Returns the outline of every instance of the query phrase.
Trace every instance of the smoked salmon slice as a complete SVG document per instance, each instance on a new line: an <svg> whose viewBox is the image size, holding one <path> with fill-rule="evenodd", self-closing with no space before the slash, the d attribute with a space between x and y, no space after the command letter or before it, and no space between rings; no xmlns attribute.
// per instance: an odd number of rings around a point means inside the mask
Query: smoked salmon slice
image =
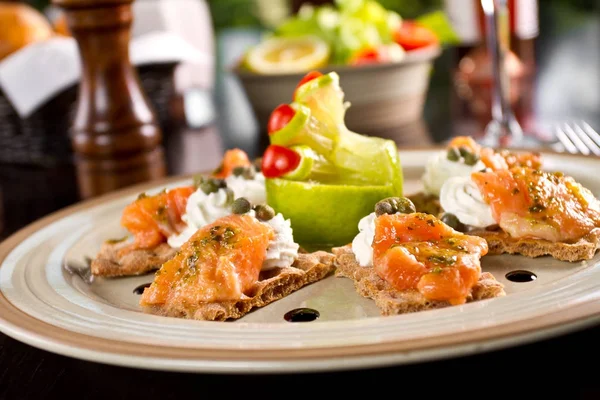
<svg viewBox="0 0 600 400"><path fill-rule="evenodd" d="M143 293L140 304L144 306L176 307L193 308L201 303L238 300L244 295L250 295L252 290L258 279L269 243L274 238L274 231L270 226L249 215L231 214L199 229L179 250L175 257L165 263L156 274L154 281Z"/></svg>
<svg viewBox="0 0 600 400"><path fill-rule="evenodd" d="M496 170L509 169L515 167L527 167L539 170L542 166L542 161L539 153L531 152L516 153L505 149L495 149L488 147L484 147L478 144L472 137L466 136L459 136L452 139L447 146L449 149L453 147L458 149L463 148L478 156L488 169Z"/></svg>
<svg viewBox="0 0 600 400"><path fill-rule="evenodd" d="M456 231L432 215L421 213L403 214L383 214L376 218L373 245L373 264L376 274L398 290L416 289L429 300L448 301L451 305L464 304L481 276L480 258L488 252L487 242L483 238L467 235Z"/></svg>
<svg viewBox="0 0 600 400"><path fill-rule="evenodd" d="M145 249L151 249L166 241L170 235L181 233L186 226L182 219L186 211L187 200L196 189L193 185L163 191L157 195L149 196L143 194L136 200L125 208L122 214L121 223L134 237L134 244L124 250ZM239 166L248 167L252 165L244 151L239 149L232 149L225 153L222 163L212 176L218 179L223 179L232 174L234 169Z"/></svg>
<svg viewBox="0 0 600 400"><path fill-rule="evenodd" d="M243 150L235 148L235 149L228 150L226 151L221 164L212 174L214 177L223 179L231 175L236 167L248 167L253 166L247 155Z"/></svg>
<svg viewBox="0 0 600 400"><path fill-rule="evenodd" d="M473 173L472 178L486 203L490 205L493 217L501 228L514 238L528 238L543 239L553 242L575 242L600 225L600 203L591 192L573 179L559 172L552 173L525 167L517 167L509 170Z"/></svg>
<svg viewBox="0 0 600 400"><path fill-rule="evenodd" d="M186 186L163 191L158 194L150 196L143 194L125 208L122 214L121 223L134 237L134 241L132 249L146 249L153 248L166 241L169 236L173 234L179 233L185 228L185 224L181 218L185 212L188 198L196 189L192 186Z"/></svg>

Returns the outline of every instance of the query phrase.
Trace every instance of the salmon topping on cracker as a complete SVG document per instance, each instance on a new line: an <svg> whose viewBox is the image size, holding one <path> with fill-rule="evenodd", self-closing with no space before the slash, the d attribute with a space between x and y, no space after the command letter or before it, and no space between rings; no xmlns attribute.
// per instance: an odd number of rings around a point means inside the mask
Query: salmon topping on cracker
<svg viewBox="0 0 600 400"><path fill-rule="evenodd" d="M588 234L595 228L600 226L600 203L591 192L573 179L560 173L551 173L524 167L519 167L506 170L473 173L472 178L479 189L483 198L491 207L493 216L500 227L513 238L534 238L547 240L553 242L574 242Z"/></svg>
<svg viewBox="0 0 600 400"><path fill-rule="evenodd" d="M122 214L121 223L127 230L133 234L134 238L132 249L151 249L166 241L169 236L173 234L180 233L186 226L182 220L182 216L185 212L188 198L195 190L194 186L185 186L162 192L156 195L150 196L143 194L125 208Z"/></svg>
<svg viewBox="0 0 600 400"><path fill-rule="evenodd" d="M476 143L474 139L468 136L459 136L451 140L447 147L450 149L454 148L462 152L466 151L482 161L486 167L495 170L503 170L515 167L526 167L535 169L539 169L543 166L540 153L530 152L517 153L506 149L495 149L488 147L484 147Z"/></svg>
<svg viewBox="0 0 600 400"><path fill-rule="evenodd" d="M249 215L231 214L201 228L184 244L173 258L165 263L157 273L154 282L144 292L141 299L141 306L169 306L174 303L187 305L193 307L205 303L240 299L244 295L249 295L258 279L266 254L269 243L275 235L272 228Z"/></svg>
<svg viewBox="0 0 600 400"><path fill-rule="evenodd" d="M481 275L480 258L487 254L488 248L486 241L482 238L463 234L453 229L432 215L417 213L403 214L402 213L380 215L375 221L375 234L373 242L373 264L375 272L398 290L417 289L425 298L432 300L447 301L453 305L465 303Z"/></svg>

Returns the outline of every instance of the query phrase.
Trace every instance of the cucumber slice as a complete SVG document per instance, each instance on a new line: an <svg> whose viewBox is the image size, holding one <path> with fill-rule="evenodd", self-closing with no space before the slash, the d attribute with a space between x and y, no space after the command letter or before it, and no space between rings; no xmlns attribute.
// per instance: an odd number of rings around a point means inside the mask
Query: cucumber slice
<svg viewBox="0 0 600 400"><path fill-rule="evenodd" d="M305 145L309 146L317 152L321 154L329 155L334 149L337 136L328 131L326 127L317 119L312 116L312 112L310 108L301 104L296 103L292 103L291 106L296 112L294 116L286 126L279 130L272 133L269 137L271 144L279 145L288 147L296 145Z"/></svg>
<svg viewBox="0 0 600 400"><path fill-rule="evenodd" d="M346 107L343 102L343 93L339 85L339 76L334 71L304 84L297 89L295 102L291 105L296 111L294 118L283 128L270 136L271 143L288 147L302 145L303 157L313 159L310 174L305 170L292 171L293 180L309 179L318 182L332 184L381 185L392 184L400 196L402 191L403 177L396 145L393 141L359 134L351 131L345 126L344 119Z"/></svg>
<svg viewBox="0 0 600 400"><path fill-rule="evenodd" d="M289 146L299 141L305 129L310 117L311 111L308 107L293 104L289 105L294 109L295 113L292 119L282 128L270 134L269 138L271 144L285 146Z"/></svg>
<svg viewBox="0 0 600 400"><path fill-rule="evenodd" d="M344 121L346 109L344 101L344 94L339 84L339 75L333 71L327 74L306 83L299 87L296 94L295 103L301 104L310 108L314 120L319 121L324 130L322 134L333 139L340 135L340 130L345 127Z"/></svg>
<svg viewBox="0 0 600 400"><path fill-rule="evenodd" d="M293 146L289 149L293 150L301 156L300 164L294 170L287 173L282 176L282 178L292 180L306 180L309 176L313 168L314 162L313 153L314 153L310 147L302 145L303 146Z"/></svg>

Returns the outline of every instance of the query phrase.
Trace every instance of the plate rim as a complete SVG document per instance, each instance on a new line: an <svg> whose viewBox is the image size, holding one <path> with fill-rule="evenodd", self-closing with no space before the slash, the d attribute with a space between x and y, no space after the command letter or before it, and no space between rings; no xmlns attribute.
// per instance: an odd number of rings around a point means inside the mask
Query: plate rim
<svg viewBox="0 0 600 400"><path fill-rule="evenodd" d="M590 325L600 319L600 301L592 299L560 309L552 313L527 319L527 329L523 329L521 321L515 321L496 326L474 329L459 335L440 335L411 340L302 349L218 349L147 345L95 337L58 327L42 321L26 313L10 302L0 290L0 330L9 336L38 348L77 358L117 365L149 369L214 372L285 372L320 369L343 369L363 367L386 355L397 355L400 359L389 360L389 364L411 363L406 354L431 354L415 361L444 358L444 352L464 354L469 352L455 350L463 347L482 346L489 349L509 346L521 337L551 336L554 331L568 332ZM50 214L24 227L0 243L0 266L18 245L30 236L47 226L71 214L91 208L106 202L189 178L196 174L184 174L135 185L112 192L92 199L84 200ZM439 147L400 148L398 152L435 151ZM348 365L338 362L332 368L331 359L340 358L358 360ZM543 154L581 158L586 156L544 151ZM505 344L494 345L497 341ZM142 359L150 362L140 363Z"/></svg>

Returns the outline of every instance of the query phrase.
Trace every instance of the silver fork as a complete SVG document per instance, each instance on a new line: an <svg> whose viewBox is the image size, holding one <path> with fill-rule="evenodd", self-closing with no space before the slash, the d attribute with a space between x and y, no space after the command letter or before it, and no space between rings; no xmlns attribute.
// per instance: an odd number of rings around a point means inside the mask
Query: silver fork
<svg viewBox="0 0 600 400"><path fill-rule="evenodd" d="M566 123L556 126L556 130L555 134L558 141L554 147L555 150L568 152L572 154L595 155L600 157L600 135L587 123L582 121L580 122L576 122Z"/></svg>

